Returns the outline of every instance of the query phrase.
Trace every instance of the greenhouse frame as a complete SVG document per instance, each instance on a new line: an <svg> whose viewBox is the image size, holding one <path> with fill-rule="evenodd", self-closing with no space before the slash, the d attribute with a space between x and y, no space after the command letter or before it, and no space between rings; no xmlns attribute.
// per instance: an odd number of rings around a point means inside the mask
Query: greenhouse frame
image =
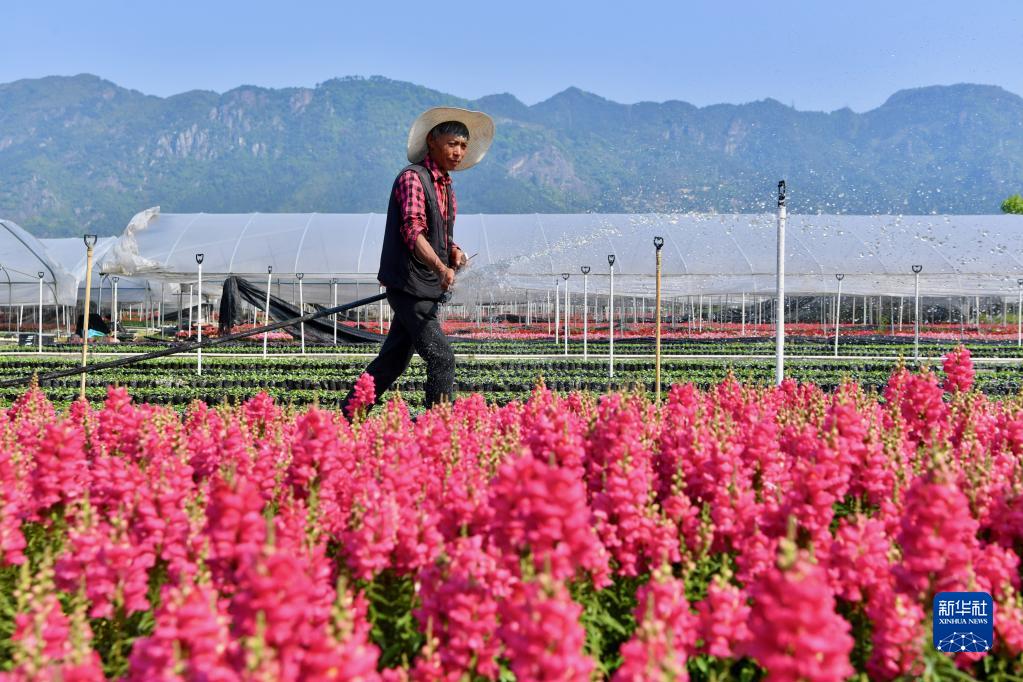
<svg viewBox="0 0 1023 682"><path fill-rule="evenodd" d="M474 258L463 282L509 292L546 290L561 273L577 274L581 266L590 265L593 278L608 277L607 254L615 254L616 287L623 294L649 295L653 290L654 235L665 237L663 264L665 295L763 293L774 291L776 216L769 214L462 214L458 219L454 240ZM829 215L789 215L787 229L786 290L799 296L834 292L836 274L845 274L845 292L860 295L906 295L914 289L913 265L921 265L920 288L929 295L1012 295L1023 272L1023 217L1007 215L947 216ZM266 275L268 265L281 277L303 273L307 282L337 278L350 282L374 284L386 216L382 214L174 214L152 209L138 214L98 262L101 272L172 282L192 281L197 271L195 254L204 253L203 270L209 278Z"/></svg>

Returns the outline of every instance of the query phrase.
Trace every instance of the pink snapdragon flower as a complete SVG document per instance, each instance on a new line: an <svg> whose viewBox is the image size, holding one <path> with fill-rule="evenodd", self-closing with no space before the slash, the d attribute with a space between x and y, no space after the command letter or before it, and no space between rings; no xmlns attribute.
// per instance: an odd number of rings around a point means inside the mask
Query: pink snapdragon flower
<svg viewBox="0 0 1023 682"><path fill-rule="evenodd" d="M721 659L736 658L738 653L746 644L750 636L747 625L750 612L746 593L717 575L709 584L706 598L696 604L698 619L698 634L703 643L701 651Z"/></svg>
<svg viewBox="0 0 1023 682"><path fill-rule="evenodd" d="M788 565L775 567L763 574L751 590L754 601L749 623L750 638L743 650L767 670L767 679L777 682L841 682L855 673L848 657L853 647L849 623L835 613L835 601L824 570L810 561L806 554L800 554Z"/></svg>
<svg viewBox="0 0 1023 682"><path fill-rule="evenodd" d="M353 396L346 408L348 417L353 418L362 411L365 411L372 407L376 399L376 391L373 377L367 373L363 372L355 383Z"/></svg>
<svg viewBox="0 0 1023 682"><path fill-rule="evenodd" d="M694 648L697 634L697 618L691 613L686 599L684 582L663 569L656 569L649 582L637 590L637 605L635 612L638 627L632 638L622 645L621 652L623 663L612 678L616 682L642 682L666 679L688 681L686 663Z"/></svg>
<svg viewBox="0 0 1023 682"><path fill-rule="evenodd" d="M950 393L967 392L972 388L975 374L970 351L964 346L960 345L943 357L943 369L946 375L943 385L944 390Z"/></svg>
<svg viewBox="0 0 1023 682"><path fill-rule="evenodd" d="M530 552L536 570L549 570L556 580L566 580L587 571L599 587L608 582L607 555L592 528L592 514L587 504L583 483L566 469L539 461L530 455L524 454L510 459L501 466L491 486L490 505L492 512L489 529L491 539L507 558L517 563L519 556Z"/></svg>
<svg viewBox="0 0 1023 682"><path fill-rule="evenodd" d="M564 585L548 576L540 576L540 581L520 582L510 596L501 602L498 635L504 644L510 667L518 680L572 681L589 679L595 663L583 653L585 631L580 621L582 607L573 601Z"/></svg>

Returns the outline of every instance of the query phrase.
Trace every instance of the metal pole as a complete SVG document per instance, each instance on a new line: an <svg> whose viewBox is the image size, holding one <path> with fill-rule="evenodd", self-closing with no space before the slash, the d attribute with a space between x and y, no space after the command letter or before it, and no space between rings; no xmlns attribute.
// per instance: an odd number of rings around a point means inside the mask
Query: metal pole
<svg viewBox="0 0 1023 682"><path fill-rule="evenodd" d="M591 270L590 266L581 266L581 271L584 276L584 290L583 313L583 351L584 359L588 357L588 275Z"/></svg>
<svg viewBox="0 0 1023 682"><path fill-rule="evenodd" d="M296 277L298 280L299 304L299 314L304 315L304 308L303 285L304 273L296 273ZM302 355L306 354L304 328L304 321L300 325L300 337L301 353Z"/></svg>
<svg viewBox="0 0 1023 682"><path fill-rule="evenodd" d="M653 241L655 247L656 263L655 298L655 400L658 405L660 404L661 389L661 273L662 259L661 252L664 242L663 237L657 236Z"/></svg>
<svg viewBox="0 0 1023 682"><path fill-rule="evenodd" d="M103 289L102 283L107 273L99 272L100 277L98 285L98 292L97 311L100 316L102 313L103 297L102 299Z"/></svg>
<svg viewBox="0 0 1023 682"><path fill-rule="evenodd" d="M552 331L551 318L551 297L549 288L546 293L546 299L547 297L545 315L547 319L548 329L548 335L551 335Z"/></svg>
<svg viewBox="0 0 1023 682"><path fill-rule="evenodd" d="M379 333L383 335L384 327L384 317L383 300L382 298L378 304L378 315ZM384 293L384 287L380 285L379 293Z"/></svg>
<svg viewBox="0 0 1023 682"><path fill-rule="evenodd" d="M85 306L83 316L83 327L82 366L84 369L87 365L88 333L89 324L88 323L91 292L92 268L93 248L97 239L97 235L85 235L83 239L87 249L87 262L85 296ZM86 374L83 372L80 385L80 397L84 401L86 393Z"/></svg>
<svg viewBox="0 0 1023 682"><path fill-rule="evenodd" d="M118 321L118 305L117 301L118 295L118 288L119 276L113 276L112 279L113 284L112 305L112 313L111 317L112 321L112 334L115 342L119 342L117 329ZM179 318L178 323L180 326L180 305L179 308Z"/></svg>
<svg viewBox="0 0 1023 682"><path fill-rule="evenodd" d="M834 351L834 356L838 358L839 338L839 328L841 304L842 281L844 278L844 274L839 273L835 275L838 282L838 290L835 309L835 328Z"/></svg>
<svg viewBox="0 0 1023 682"><path fill-rule="evenodd" d="M38 319L38 329L37 340L38 352L42 353L42 327L43 305L43 282L44 272L40 271L37 274L39 282L39 296Z"/></svg>
<svg viewBox="0 0 1023 682"><path fill-rule="evenodd" d="M264 326L268 325L269 323L270 294L272 283L272 266L268 266L267 269L268 276L265 303ZM268 332L264 332L263 337L263 357L266 358L268 351Z"/></svg>
<svg viewBox="0 0 1023 682"><path fill-rule="evenodd" d="M555 307L555 322L554 326L555 346L559 343L560 327L560 283L556 278Z"/></svg>
<svg viewBox="0 0 1023 682"><path fill-rule="evenodd" d="M333 292L333 307L337 307L337 279L332 277L331 281ZM333 344L337 346L337 316L335 313L332 317L333 323Z"/></svg>
<svg viewBox="0 0 1023 682"><path fill-rule="evenodd" d="M195 255L195 257L198 267L197 299L198 301L198 319L197 340L200 344L202 340L203 309L202 294L202 263L204 258L204 254L200 253ZM201 376L202 372L202 351L201 347L197 349L197 374Z"/></svg>
<svg viewBox="0 0 1023 682"><path fill-rule="evenodd" d="M915 290L914 335L914 357L916 362L919 362L919 337L920 321L919 317L920 313L919 298L919 276L922 269L922 265L913 265L912 270L915 276Z"/></svg>
<svg viewBox="0 0 1023 682"><path fill-rule="evenodd" d="M614 299L614 263L616 259L615 254L609 254L607 258L609 266L609 293L608 312L609 334L609 378L614 378L614 307L613 303Z"/></svg>
<svg viewBox="0 0 1023 682"><path fill-rule="evenodd" d="M562 277L565 281L564 321L565 322L564 331L564 354L568 356L569 334L569 325L570 305L568 281L571 273L563 272Z"/></svg>
<svg viewBox="0 0 1023 682"><path fill-rule="evenodd" d="M7 318L7 329L9 332L12 328L11 323L12 308L11 301L12 296L11 291L11 284L10 275L2 265L0 265L0 271L3 271L8 281L8 295Z"/></svg>
<svg viewBox="0 0 1023 682"><path fill-rule="evenodd" d="M1018 308L1017 312L1018 316L1017 325L1017 346L1023 346L1023 277L1017 280L1019 289L1018 304Z"/></svg>
<svg viewBox="0 0 1023 682"><path fill-rule="evenodd" d="M744 292L742 293L741 304L742 307L741 312L741 336L745 337L746 331L746 293Z"/></svg>
<svg viewBox="0 0 1023 682"><path fill-rule="evenodd" d="M786 203L786 189L785 180L778 182L777 250L777 261L776 288L777 292L776 321L776 383L780 385L784 379L785 310L784 274L785 258L785 228L787 216Z"/></svg>

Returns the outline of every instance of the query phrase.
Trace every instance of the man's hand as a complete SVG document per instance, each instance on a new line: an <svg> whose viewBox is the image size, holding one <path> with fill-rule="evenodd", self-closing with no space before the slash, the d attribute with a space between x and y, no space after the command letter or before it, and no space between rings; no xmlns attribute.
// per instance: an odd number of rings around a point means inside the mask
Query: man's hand
<svg viewBox="0 0 1023 682"><path fill-rule="evenodd" d="M463 251L459 247L454 247L451 253L451 265L456 271L462 269L468 261L468 259Z"/></svg>
<svg viewBox="0 0 1023 682"><path fill-rule="evenodd" d="M448 267L443 267L443 269L437 273L440 280L440 285L443 291L448 291L453 286L455 279L455 270Z"/></svg>

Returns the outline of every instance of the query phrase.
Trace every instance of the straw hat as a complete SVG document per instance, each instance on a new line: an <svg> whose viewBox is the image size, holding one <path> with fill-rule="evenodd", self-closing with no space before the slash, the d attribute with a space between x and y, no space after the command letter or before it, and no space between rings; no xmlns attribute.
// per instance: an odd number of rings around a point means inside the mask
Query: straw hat
<svg viewBox="0 0 1023 682"><path fill-rule="evenodd" d="M428 134L436 125L449 121L457 121L463 123L469 129L469 139L466 152L456 171L468 169L482 160L492 142L494 134L494 122L490 116L482 112L450 107L436 107L423 112L414 122L409 133L407 151L408 160L413 163L418 163L424 160L428 153L427 138Z"/></svg>

